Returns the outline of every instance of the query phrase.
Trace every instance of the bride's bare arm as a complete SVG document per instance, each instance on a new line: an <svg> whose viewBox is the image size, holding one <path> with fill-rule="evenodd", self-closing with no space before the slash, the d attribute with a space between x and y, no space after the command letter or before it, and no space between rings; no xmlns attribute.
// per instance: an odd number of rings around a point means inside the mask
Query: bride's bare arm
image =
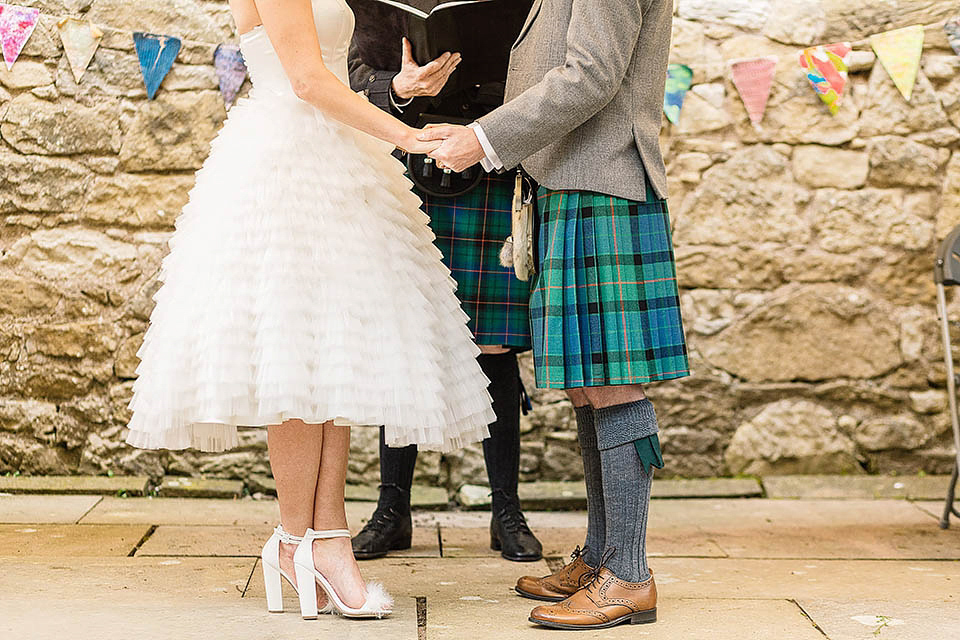
<svg viewBox="0 0 960 640"><path fill-rule="evenodd" d="M297 96L334 118L350 126L409 151L421 153L432 151L436 144L416 141L417 131L368 102L340 81L324 64L314 21L311 0L254 0L263 24Z"/></svg>

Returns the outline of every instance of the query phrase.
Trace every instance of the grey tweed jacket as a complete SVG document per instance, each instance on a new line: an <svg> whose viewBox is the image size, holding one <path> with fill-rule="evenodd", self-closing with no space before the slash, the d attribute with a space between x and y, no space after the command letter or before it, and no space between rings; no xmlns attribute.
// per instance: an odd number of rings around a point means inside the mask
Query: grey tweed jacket
<svg viewBox="0 0 960 640"><path fill-rule="evenodd" d="M645 174L660 197L667 197L666 171L659 144L666 72L671 38L673 0L536 0L512 52L506 91L506 104L478 121L505 168L521 166L545 188L593 191L637 201L646 199Z"/></svg>

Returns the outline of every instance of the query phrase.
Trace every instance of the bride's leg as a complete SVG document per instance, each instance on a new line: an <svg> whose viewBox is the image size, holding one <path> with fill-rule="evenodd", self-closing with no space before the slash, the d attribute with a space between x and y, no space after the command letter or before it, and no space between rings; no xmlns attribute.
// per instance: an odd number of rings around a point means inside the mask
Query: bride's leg
<svg viewBox="0 0 960 640"><path fill-rule="evenodd" d="M320 467L323 433L323 427L319 425L308 425L299 420L291 420L279 425L268 427L267 435L270 464L276 484L281 515L281 522L286 532L302 537L308 528L313 526L314 512L314 500ZM297 546L280 543L280 568L295 582L293 557ZM318 594L318 604L322 607L326 602L326 595L319 589Z"/></svg>
<svg viewBox="0 0 960 640"><path fill-rule="evenodd" d="M344 492L350 441L350 428L327 423L323 428L323 437L319 475L315 488L313 526L314 530L347 529L344 499ZM314 556L316 568L330 581L345 604L352 607L360 607L366 602L366 589L357 563L353 554L350 537L314 541Z"/></svg>

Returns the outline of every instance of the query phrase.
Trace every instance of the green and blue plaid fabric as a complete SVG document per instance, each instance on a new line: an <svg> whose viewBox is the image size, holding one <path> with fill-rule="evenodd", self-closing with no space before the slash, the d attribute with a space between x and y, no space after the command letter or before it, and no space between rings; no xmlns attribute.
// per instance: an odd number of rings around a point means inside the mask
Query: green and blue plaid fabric
<svg viewBox="0 0 960 640"><path fill-rule="evenodd" d="M640 203L597 193L574 191L552 191L540 188L538 200L540 270L535 281L530 304L536 377L540 388L570 388L638 384L683 377L690 374L680 306L668 205L648 189L647 202Z"/></svg>
<svg viewBox="0 0 960 640"><path fill-rule="evenodd" d="M531 347L529 312L530 286L515 277L513 270L500 265L499 254L505 240L511 234L514 179L512 174L505 176L492 174L485 177L477 187L464 195L452 198L442 198L417 193L423 198L425 210L431 220L431 226L436 236L436 244L443 254L445 262L458 284L457 296L470 319L469 327L479 345L502 345L524 350Z"/></svg>

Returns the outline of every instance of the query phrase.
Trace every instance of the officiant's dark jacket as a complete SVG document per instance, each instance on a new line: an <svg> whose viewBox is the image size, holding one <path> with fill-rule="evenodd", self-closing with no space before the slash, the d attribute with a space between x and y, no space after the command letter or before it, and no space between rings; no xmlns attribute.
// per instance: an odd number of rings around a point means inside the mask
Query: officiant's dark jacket
<svg viewBox="0 0 960 640"><path fill-rule="evenodd" d="M362 91L373 104L393 114L412 126L416 126L421 114L426 113L460 118L472 121L486 114L503 103L503 87L499 85L483 87L479 90L461 91L452 94L442 93L440 99L421 97L416 99L400 113L391 108L390 97L391 83L398 70L377 70L363 63L355 42L351 46L349 57L350 85L356 91ZM403 3L429 13L437 5L450 0L405 0ZM383 46L399 49L402 45L398 42L384 42Z"/></svg>

